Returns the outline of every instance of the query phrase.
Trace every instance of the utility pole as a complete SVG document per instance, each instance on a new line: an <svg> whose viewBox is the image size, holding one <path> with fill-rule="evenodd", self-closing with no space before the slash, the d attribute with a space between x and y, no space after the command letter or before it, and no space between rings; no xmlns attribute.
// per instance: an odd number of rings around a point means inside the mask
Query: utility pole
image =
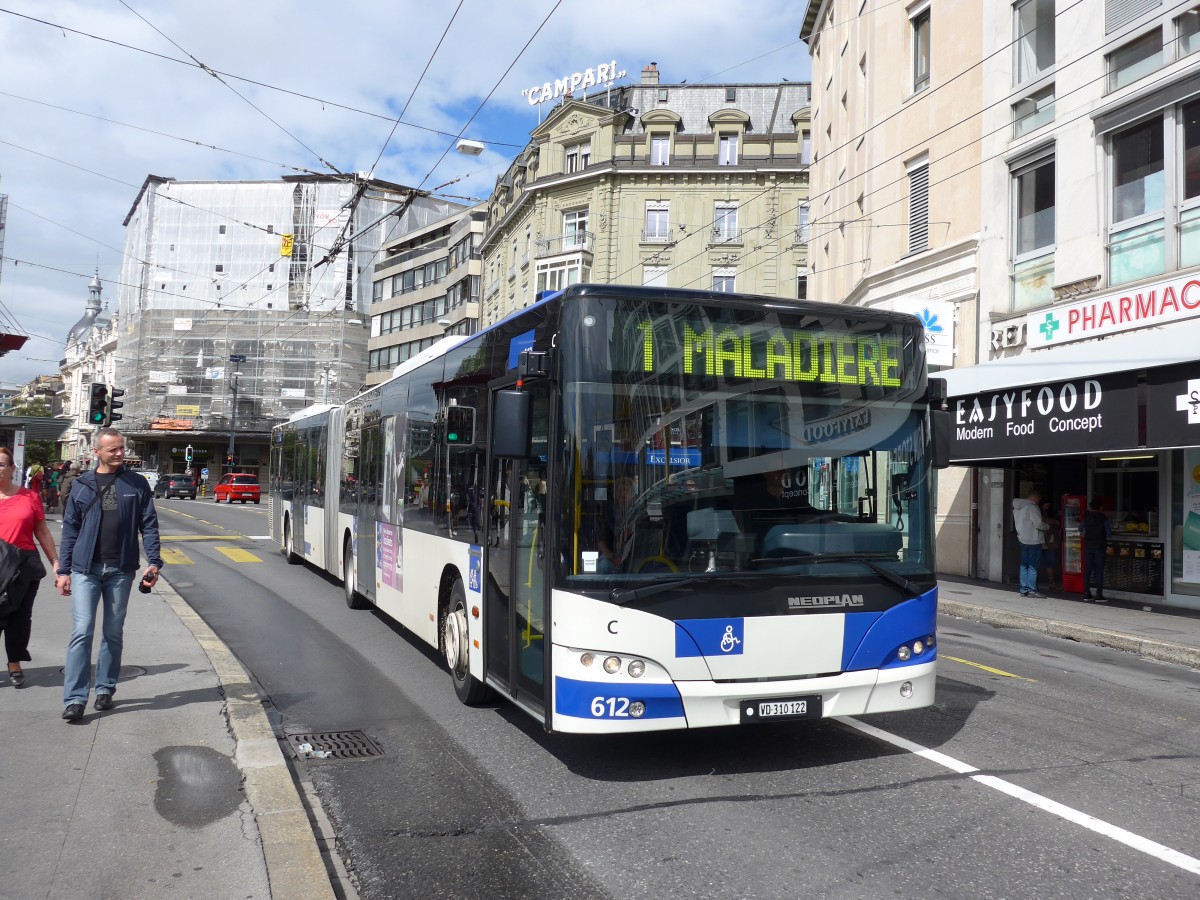
<svg viewBox="0 0 1200 900"><path fill-rule="evenodd" d="M235 450L235 438L237 403L237 398L240 376L240 364L247 357L240 355L229 355L229 361L235 364L235 371L231 377L232 402L230 418L230 433L227 457L230 472L234 468Z"/></svg>
<svg viewBox="0 0 1200 900"><path fill-rule="evenodd" d="M322 366L323 374L323 398L322 402L325 404L329 404L329 381L330 373L332 366L327 363Z"/></svg>

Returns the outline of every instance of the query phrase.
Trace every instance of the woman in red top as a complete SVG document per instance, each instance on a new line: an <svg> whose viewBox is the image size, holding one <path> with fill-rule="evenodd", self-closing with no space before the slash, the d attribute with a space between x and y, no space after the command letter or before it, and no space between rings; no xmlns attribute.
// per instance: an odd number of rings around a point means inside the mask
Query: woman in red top
<svg viewBox="0 0 1200 900"><path fill-rule="evenodd" d="M19 688L26 680L20 663L31 660L28 649L34 600L40 581L47 573L37 553L35 541L40 544L53 570L57 570L59 562L53 539L45 520L45 515L40 497L31 490L23 487L10 449L0 446L0 539L20 550L21 562L17 575L8 586L11 613L0 619L0 628L4 633L10 681Z"/></svg>

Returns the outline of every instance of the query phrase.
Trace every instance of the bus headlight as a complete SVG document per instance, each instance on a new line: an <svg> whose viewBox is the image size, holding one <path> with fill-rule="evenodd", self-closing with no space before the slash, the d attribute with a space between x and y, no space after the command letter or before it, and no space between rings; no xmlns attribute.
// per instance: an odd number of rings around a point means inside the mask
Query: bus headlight
<svg viewBox="0 0 1200 900"><path fill-rule="evenodd" d="M642 660L636 659L630 662L627 669L629 676L633 678L639 678L643 676L645 672L645 664Z"/></svg>
<svg viewBox="0 0 1200 900"><path fill-rule="evenodd" d="M910 648L906 645L903 645L898 648L897 655L898 659L903 662L909 660L911 656Z"/></svg>
<svg viewBox="0 0 1200 900"><path fill-rule="evenodd" d="M580 661L583 666L588 667L592 665L595 658L593 654L585 652L580 657Z"/></svg>
<svg viewBox="0 0 1200 900"><path fill-rule="evenodd" d="M907 699L911 697L913 693L913 686L911 682L907 681L901 684L899 691L902 698Z"/></svg>
<svg viewBox="0 0 1200 900"><path fill-rule="evenodd" d="M605 672L611 675L619 672L621 668L621 661L620 657L614 656L609 656L603 662L603 668Z"/></svg>
<svg viewBox="0 0 1200 900"><path fill-rule="evenodd" d="M925 649L925 644L920 640L915 640L912 645L912 649L913 655L919 656L922 655Z"/></svg>

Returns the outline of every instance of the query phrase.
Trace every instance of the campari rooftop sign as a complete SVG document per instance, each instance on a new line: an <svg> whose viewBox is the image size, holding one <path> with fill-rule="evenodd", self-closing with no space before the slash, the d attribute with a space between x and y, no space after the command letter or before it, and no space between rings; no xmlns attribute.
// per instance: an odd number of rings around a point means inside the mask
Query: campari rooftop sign
<svg viewBox="0 0 1200 900"><path fill-rule="evenodd" d="M1103 294L1029 314L1026 318L1027 342L1032 349L1063 345L1071 342L1108 335L1130 330L1200 317L1200 273L1195 272L1169 280Z"/></svg>
<svg viewBox="0 0 1200 900"><path fill-rule="evenodd" d="M586 94L587 89L599 86L606 87L627 75L626 69L618 69L615 59L597 66L569 74L552 82L548 81L540 85L533 85L520 91L530 105L536 105L549 100L556 100L566 95L582 91Z"/></svg>

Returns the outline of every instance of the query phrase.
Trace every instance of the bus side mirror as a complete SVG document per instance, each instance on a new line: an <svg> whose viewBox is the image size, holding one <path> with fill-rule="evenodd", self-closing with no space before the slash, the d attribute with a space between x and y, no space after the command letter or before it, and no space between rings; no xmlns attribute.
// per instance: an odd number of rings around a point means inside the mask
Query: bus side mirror
<svg viewBox="0 0 1200 900"><path fill-rule="evenodd" d="M939 469L947 468L950 464L952 430L953 426L951 412L944 410L934 409L930 411L931 427L931 462L933 467Z"/></svg>
<svg viewBox="0 0 1200 900"><path fill-rule="evenodd" d="M531 454L531 409L532 395L526 392L506 390L496 392L493 416L492 441L494 457L527 459Z"/></svg>

